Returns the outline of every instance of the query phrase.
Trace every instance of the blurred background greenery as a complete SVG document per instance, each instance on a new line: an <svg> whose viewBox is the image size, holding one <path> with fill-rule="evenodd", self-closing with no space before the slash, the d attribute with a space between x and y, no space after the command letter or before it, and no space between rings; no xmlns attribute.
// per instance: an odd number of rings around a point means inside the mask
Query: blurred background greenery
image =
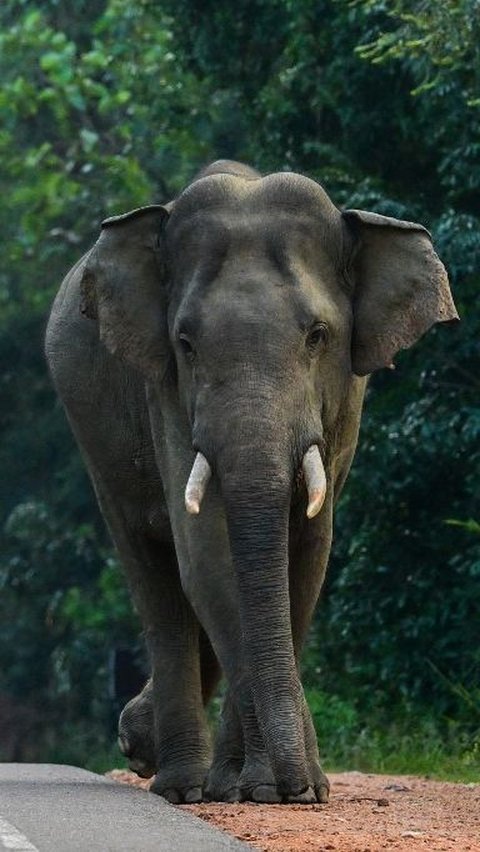
<svg viewBox="0 0 480 852"><path fill-rule="evenodd" d="M377 374L371 382L357 458L337 516L335 550L305 660L304 677L327 766L424 772L478 780L480 773L480 506L480 314L477 294L480 277L480 8L477 0L391 0L136 0L76 0L4 0L0 9L0 164L2 185L0 299L0 530L0 759L58 760L102 769L119 762L114 730L121 697L115 689L115 653L125 650L142 657L142 639L85 473L46 371L41 344L49 305L66 270L94 240L103 217L171 197L205 162L222 157L244 160L264 171L295 169L321 181L336 203L426 223L450 273L462 323L454 328L436 328L413 350L399 356L397 371Z"/></svg>

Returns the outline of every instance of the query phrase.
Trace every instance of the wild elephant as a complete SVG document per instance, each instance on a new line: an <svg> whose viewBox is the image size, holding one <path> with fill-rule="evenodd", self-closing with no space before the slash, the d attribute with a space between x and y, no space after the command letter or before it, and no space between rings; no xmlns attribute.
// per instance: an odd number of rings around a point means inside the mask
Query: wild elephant
<svg viewBox="0 0 480 852"><path fill-rule="evenodd" d="M145 775L156 773L152 790L175 802L206 799L299 802L327 801L329 783L321 770L315 734L298 673L299 658L325 573L332 537L333 507L345 481L355 451L367 374L390 365L398 350L411 346L432 324L457 318L444 269L423 226L362 211L337 209L319 184L299 174L281 173L264 176L238 163L220 161L207 168L171 204L147 206L104 221L97 243L67 275L55 302L47 332L46 350L53 378L91 477L98 500L124 567L147 641L153 676L141 694L126 706L120 720L120 742L134 769ZM228 683L222 719L212 753L203 709L223 672Z"/></svg>

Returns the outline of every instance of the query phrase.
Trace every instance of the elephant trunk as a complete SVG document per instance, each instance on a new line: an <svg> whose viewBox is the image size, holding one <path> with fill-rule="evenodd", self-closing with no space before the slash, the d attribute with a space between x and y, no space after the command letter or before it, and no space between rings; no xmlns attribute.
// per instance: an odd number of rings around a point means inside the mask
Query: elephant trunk
<svg viewBox="0 0 480 852"><path fill-rule="evenodd" d="M306 760L303 721L303 692L296 667L291 622L288 569L289 523L293 483L303 459L303 471L308 493L307 515L311 518L320 510L326 491L325 473L316 441L321 432L318 424L298 421L297 405L292 400L292 377L283 370L260 376L254 367L249 365L218 388L217 399L212 396L210 387L203 397L197 397L193 438L198 453L187 485L185 499L187 511L197 513L201 508L201 498L207 486L211 463L221 488L233 565L237 578L244 665L254 702L257 719L280 794L287 796L303 793L309 786Z"/></svg>
<svg viewBox="0 0 480 852"><path fill-rule="evenodd" d="M258 447L249 442L245 448L232 447L233 458L217 460L225 507L233 563L238 579L240 614L243 638L243 650L258 721L271 762L280 793L302 792L308 787L302 718L302 692L295 664L291 626L288 581L288 531L293 469L291 462L278 462L279 448L275 445Z"/></svg>

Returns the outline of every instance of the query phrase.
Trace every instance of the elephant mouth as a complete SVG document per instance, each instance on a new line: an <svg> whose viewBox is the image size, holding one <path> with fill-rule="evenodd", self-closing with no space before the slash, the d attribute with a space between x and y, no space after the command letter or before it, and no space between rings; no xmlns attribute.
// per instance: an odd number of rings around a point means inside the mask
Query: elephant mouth
<svg viewBox="0 0 480 852"><path fill-rule="evenodd" d="M313 519L320 511L326 498L327 483L324 465L318 444L312 444L304 454L301 467L297 474L296 483L305 482L308 495L307 515L308 519ZM202 501L212 474L209 462L201 452L197 452L185 490L185 506L188 513L197 516L200 512Z"/></svg>

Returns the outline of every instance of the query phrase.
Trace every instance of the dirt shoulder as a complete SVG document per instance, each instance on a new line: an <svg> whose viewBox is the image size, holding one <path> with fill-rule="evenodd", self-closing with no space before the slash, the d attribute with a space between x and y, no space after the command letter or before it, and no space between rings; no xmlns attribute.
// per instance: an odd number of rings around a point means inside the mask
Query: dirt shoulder
<svg viewBox="0 0 480 852"><path fill-rule="evenodd" d="M332 785L330 803L326 805L300 806L241 804L208 804L179 806L213 825L266 852L379 852L384 849L399 852L480 852L480 784L445 783L407 776L369 775L357 772L328 774ZM149 782L142 781L132 773L114 770L110 775L120 782L133 784L148 789Z"/></svg>

